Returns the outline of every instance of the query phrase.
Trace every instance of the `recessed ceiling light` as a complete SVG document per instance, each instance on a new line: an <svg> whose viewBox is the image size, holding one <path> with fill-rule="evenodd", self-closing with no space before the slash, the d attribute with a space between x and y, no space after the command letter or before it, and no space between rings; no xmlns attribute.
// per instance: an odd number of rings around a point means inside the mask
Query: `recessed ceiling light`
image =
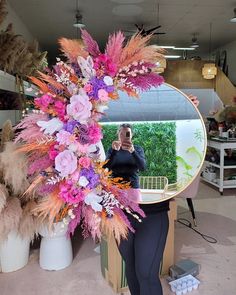
<svg viewBox="0 0 236 295"><path fill-rule="evenodd" d="M231 20L230 18L230 22L231 22L235 23L236 21L236 7L234 10L234 16Z"/></svg>
<svg viewBox="0 0 236 295"><path fill-rule="evenodd" d="M114 14L120 16L136 16L141 14L143 10L142 8L136 5L117 5L119 6L115 6L112 11L113 13Z"/></svg>

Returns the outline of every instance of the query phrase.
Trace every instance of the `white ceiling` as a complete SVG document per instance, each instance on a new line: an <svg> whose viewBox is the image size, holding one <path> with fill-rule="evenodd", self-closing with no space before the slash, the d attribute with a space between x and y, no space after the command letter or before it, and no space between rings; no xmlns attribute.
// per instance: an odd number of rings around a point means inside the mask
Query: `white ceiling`
<svg viewBox="0 0 236 295"><path fill-rule="evenodd" d="M194 55L208 53L209 41L209 25L211 21L213 25L212 38L212 47L217 48L236 39L236 24L230 23L229 20L233 15L233 8L236 7L236 2L229 0L121 0L79 0L79 7L82 13L86 28L103 46L109 34L114 31L119 29L124 30L134 29L134 23L144 24L148 28L158 24L157 13L157 5L159 2L160 8L160 14L159 22L162 26L161 30L168 33L153 41L163 45L189 46L193 33L197 33L201 48ZM57 47L57 39L62 36L72 38L76 38L76 30L72 25L74 20L76 4L76 0L8 0L12 7L23 21L31 32L39 41L43 49L48 50L53 56Z"/></svg>

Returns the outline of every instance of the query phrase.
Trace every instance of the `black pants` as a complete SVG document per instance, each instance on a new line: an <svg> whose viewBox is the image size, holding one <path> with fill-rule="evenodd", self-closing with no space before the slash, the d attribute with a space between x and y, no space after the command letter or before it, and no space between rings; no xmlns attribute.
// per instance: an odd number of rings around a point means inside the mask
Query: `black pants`
<svg viewBox="0 0 236 295"><path fill-rule="evenodd" d="M131 295L162 295L163 293L161 283L159 277L159 270L165 246L169 225L168 212L166 211L148 215L141 223L136 220L132 217L128 217L135 230L135 233L129 232L127 240L122 240L118 248L126 264L126 275Z"/></svg>

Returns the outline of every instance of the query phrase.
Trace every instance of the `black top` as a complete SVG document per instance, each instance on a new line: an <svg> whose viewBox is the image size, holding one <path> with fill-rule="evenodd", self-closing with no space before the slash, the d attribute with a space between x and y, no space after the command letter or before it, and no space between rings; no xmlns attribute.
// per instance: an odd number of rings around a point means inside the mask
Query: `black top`
<svg viewBox="0 0 236 295"><path fill-rule="evenodd" d="M146 166L146 162L144 153L143 148L137 145L134 145L134 152L132 153L126 150L121 149L117 151L111 148L108 150L107 154L106 159L110 159L105 166L105 167L112 171L112 177L122 177L126 181L130 182L131 188L139 188L139 177L138 175L139 171L145 170ZM169 201L164 201L164 202L153 204L140 204L140 206L145 213L146 214L150 214L169 210Z"/></svg>

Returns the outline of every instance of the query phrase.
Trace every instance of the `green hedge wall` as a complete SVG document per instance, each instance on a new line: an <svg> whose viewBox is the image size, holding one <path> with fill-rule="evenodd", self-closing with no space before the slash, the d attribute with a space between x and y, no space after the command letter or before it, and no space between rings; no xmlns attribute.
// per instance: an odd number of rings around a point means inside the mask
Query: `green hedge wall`
<svg viewBox="0 0 236 295"><path fill-rule="evenodd" d="M177 175L176 152L176 127L175 123L169 122L163 123L133 123L132 125L134 133L133 140L134 144L140 145L144 150L146 158L147 164L147 169L139 174L141 175L146 176L167 176L169 180L169 183L173 183L177 181ZM103 143L105 151L107 151L111 145L112 141L117 139L117 124L110 124L108 125L103 125L103 135L104 133Z"/></svg>

